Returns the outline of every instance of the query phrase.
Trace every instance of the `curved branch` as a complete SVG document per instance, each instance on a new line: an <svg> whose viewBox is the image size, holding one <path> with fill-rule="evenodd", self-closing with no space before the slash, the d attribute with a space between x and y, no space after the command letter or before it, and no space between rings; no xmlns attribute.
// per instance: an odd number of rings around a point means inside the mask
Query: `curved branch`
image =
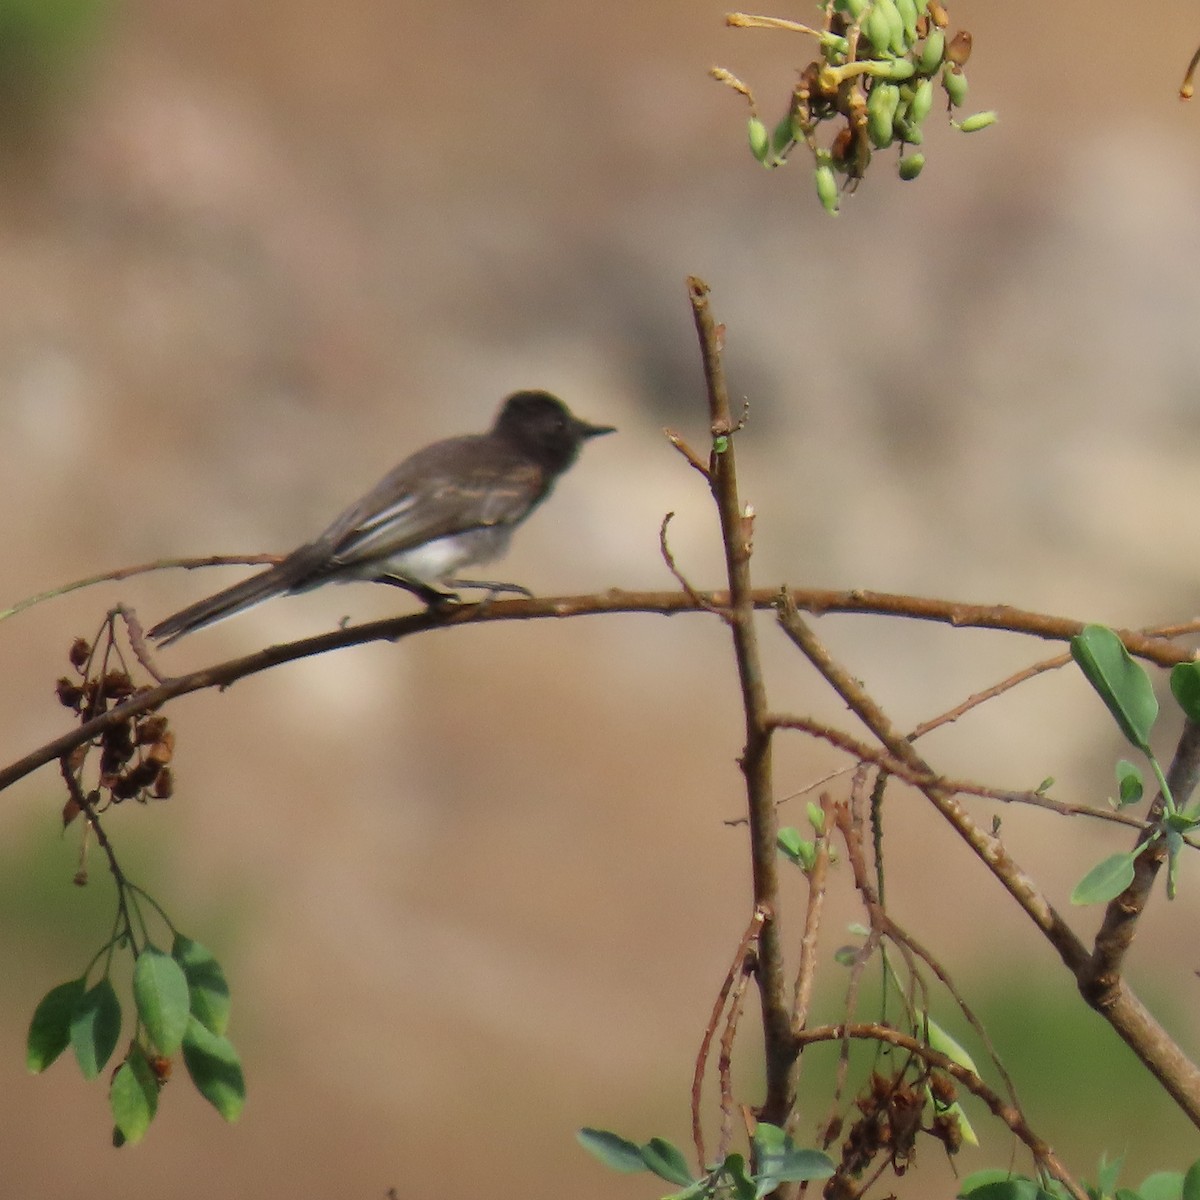
<svg viewBox="0 0 1200 1200"><path fill-rule="evenodd" d="M167 680L89 723L59 737L0 770L0 791L61 755L99 735L112 724L153 709L178 696L210 687L224 688L244 677L302 658L375 641L396 641L413 634L453 625L629 613L677 614L728 610L732 602L726 591L700 591L696 600L682 591L627 591L614 588L597 594L539 598L501 599L368 622L293 642L270 646L258 652ZM795 609L817 615L832 613L882 615L944 623L959 627L987 628L1066 642L1083 628L1084 622L999 605L977 606L930 598L855 590L754 588L749 595L756 610L774 609L784 595ZM1166 668L1193 658L1193 652L1166 639L1200 631L1200 620L1141 631L1116 630L1131 654ZM198 566L213 559L169 560L171 565ZM129 571L157 569L160 564L149 564ZM120 578L116 572L98 578Z"/></svg>
<svg viewBox="0 0 1200 1200"><path fill-rule="evenodd" d="M1079 1200L1087 1200L1087 1194L1073 1179L1050 1146L1031 1129L1020 1109L1006 1101L983 1082L976 1074L911 1036L889 1026L878 1024L854 1024L850 1025L830 1025L803 1030L797 1036L801 1045L850 1039L888 1043L902 1049L952 1077L983 1102L996 1117L1005 1123L1027 1147L1033 1156Z"/></svg>

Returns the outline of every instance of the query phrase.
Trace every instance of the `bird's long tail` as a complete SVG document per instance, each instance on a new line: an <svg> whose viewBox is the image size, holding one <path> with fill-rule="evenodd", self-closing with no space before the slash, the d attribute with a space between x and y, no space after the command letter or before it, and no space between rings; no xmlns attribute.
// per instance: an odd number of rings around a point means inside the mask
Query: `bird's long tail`
<svg viewBox="0 0 1200 1200"><path fill-rule="evenodd" d="M295 590L314 573L308 547L303 547L274 566L185 608L160 622L149 631L149 636L165 646L192 632L244 611L266 600Z"/></svg>

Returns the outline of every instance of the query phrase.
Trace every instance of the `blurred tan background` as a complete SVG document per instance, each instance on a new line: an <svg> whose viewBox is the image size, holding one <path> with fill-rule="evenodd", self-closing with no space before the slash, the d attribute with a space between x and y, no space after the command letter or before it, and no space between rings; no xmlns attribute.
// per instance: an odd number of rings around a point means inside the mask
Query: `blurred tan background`
<svg viewBox="0 0 1200 1200"><path fill-rule="evenodd" d="M1001 124L973 137L930 126L925 175L903 186L880 164L835 222L821 214L802 163L769 175L746 152L742 103L705 74L717 62L750 81L773 119L809 47L783 35L725 30L719 2L592 6L346 0L345 4L109 1L59 46L87 5L8 2L0 197L0 604L93 572L170 555L282 551L308 537L408 451L436 437L485 427L506 391L545 386L621 435L595 443L519 537L502 573L544 593L669 586L656 535L669 509L678 562L701 585L720 582L720 554L702 485L658 432L667 423L702 440L704 397L683 278L704 276L727 334L730 382L752 405L739 446L744 493L755 505L758 582L905 590L1135 624L1192 617L1197 607L1200 109L1174 96L1200 28L1194 5L955 3L951 17L975 33L969 109L999 108ZM748 911L744 831L722 824L739 811L739 715L728 643L712 619L617 617L463 630L324 657L176 704L176 799L112 814L108 830L176 921L226 963L250 1091L242 1122L229 1129L181 1081L170 1085L145 1145L114 1153L102 1091L64 1062L37 1080L22 1071L24 1024L42 991L80 971L111 922L111 893L97 859L90 889L71 889L77 836L57 837L59 793L48 770L3 796L0 1196L260 1197L656 1196L667 1187L608 1174L573 1144L580 1124L685 1140L691 1061ZM994 1009L1038 1127L1085 1173L1105 1147L1139 1169L1184 1165L1200 1151L1195 1134L1128 1066L1129 1056L1095 1018L1062 1025L1072 994L1051 954L917 801L898 793L889 811L895 911ZM1102 803L1121 746L1079 679L1067 674L1033 683L928 744L937 765L1006 787L1055 778L1061 798ZM233 570L147 576L42 606L0 627L5 761L65 728L52 691L70 643L122 599L149 623L237 576ZM915 724L1046 652L1011 638L830 617L818 629L902 723ZM393 590L358 586L268 605L163 654L174 672L407 605ZM1195 1048L1197 879L1187 863L1180 900L1148 918L1133 965L1135 981ZM1060 904L1090 863L1128 843L1107 830L1006 810L1011 845ZM775 704L842 720L787 645L766 630ZM839 760L797 740L779 750L780 791L803 789ZM929 1145L906 1195L952 1195L953 1177ZM854 915L840 875L825 938L828 960ZM1007 1162L1008 1144L975 1113L987 1147L962 1167ZM830 966L821 1015L837 1013L838 969Z"/></svg>

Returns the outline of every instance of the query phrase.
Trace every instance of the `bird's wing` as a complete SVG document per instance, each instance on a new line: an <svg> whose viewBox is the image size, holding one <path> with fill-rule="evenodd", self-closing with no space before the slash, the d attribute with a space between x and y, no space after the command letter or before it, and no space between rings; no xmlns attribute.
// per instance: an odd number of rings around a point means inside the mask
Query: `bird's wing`
<svg viewBox="0 0 1200 1200"><path fill-rule="evenodd" d="M311 546L327 553L328 566L335 570L387 559L391 556L450 535L481 528L517 524L544 497L548 482L541 467L517 457L489 439L469 437L449 440L421 450L392 471L362 499L341 515Z"/></svg>

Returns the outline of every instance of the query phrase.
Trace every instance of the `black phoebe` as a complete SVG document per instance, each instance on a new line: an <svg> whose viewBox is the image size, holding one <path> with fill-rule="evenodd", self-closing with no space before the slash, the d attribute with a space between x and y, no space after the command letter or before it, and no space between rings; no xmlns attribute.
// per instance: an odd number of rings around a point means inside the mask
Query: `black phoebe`
<svg viewBox="0 0 1200 1200"><path fill-rule="evenodd" d="M439 440L405 459L313 541L301 546L274 567L173 614L150 630L151 637L165 644L275 596L301 592L331 581L367 580L394 584L413 592L430 605L456 600L455 587L475 587L531 594L521 586L455 578L459 569L493 560L505 552L514 528L549 494L558 476L573 464L585 440L614 431L613 427L592 425L574 416L558 398L544 391L520 391L506 398L489 433Z"/></svg>

